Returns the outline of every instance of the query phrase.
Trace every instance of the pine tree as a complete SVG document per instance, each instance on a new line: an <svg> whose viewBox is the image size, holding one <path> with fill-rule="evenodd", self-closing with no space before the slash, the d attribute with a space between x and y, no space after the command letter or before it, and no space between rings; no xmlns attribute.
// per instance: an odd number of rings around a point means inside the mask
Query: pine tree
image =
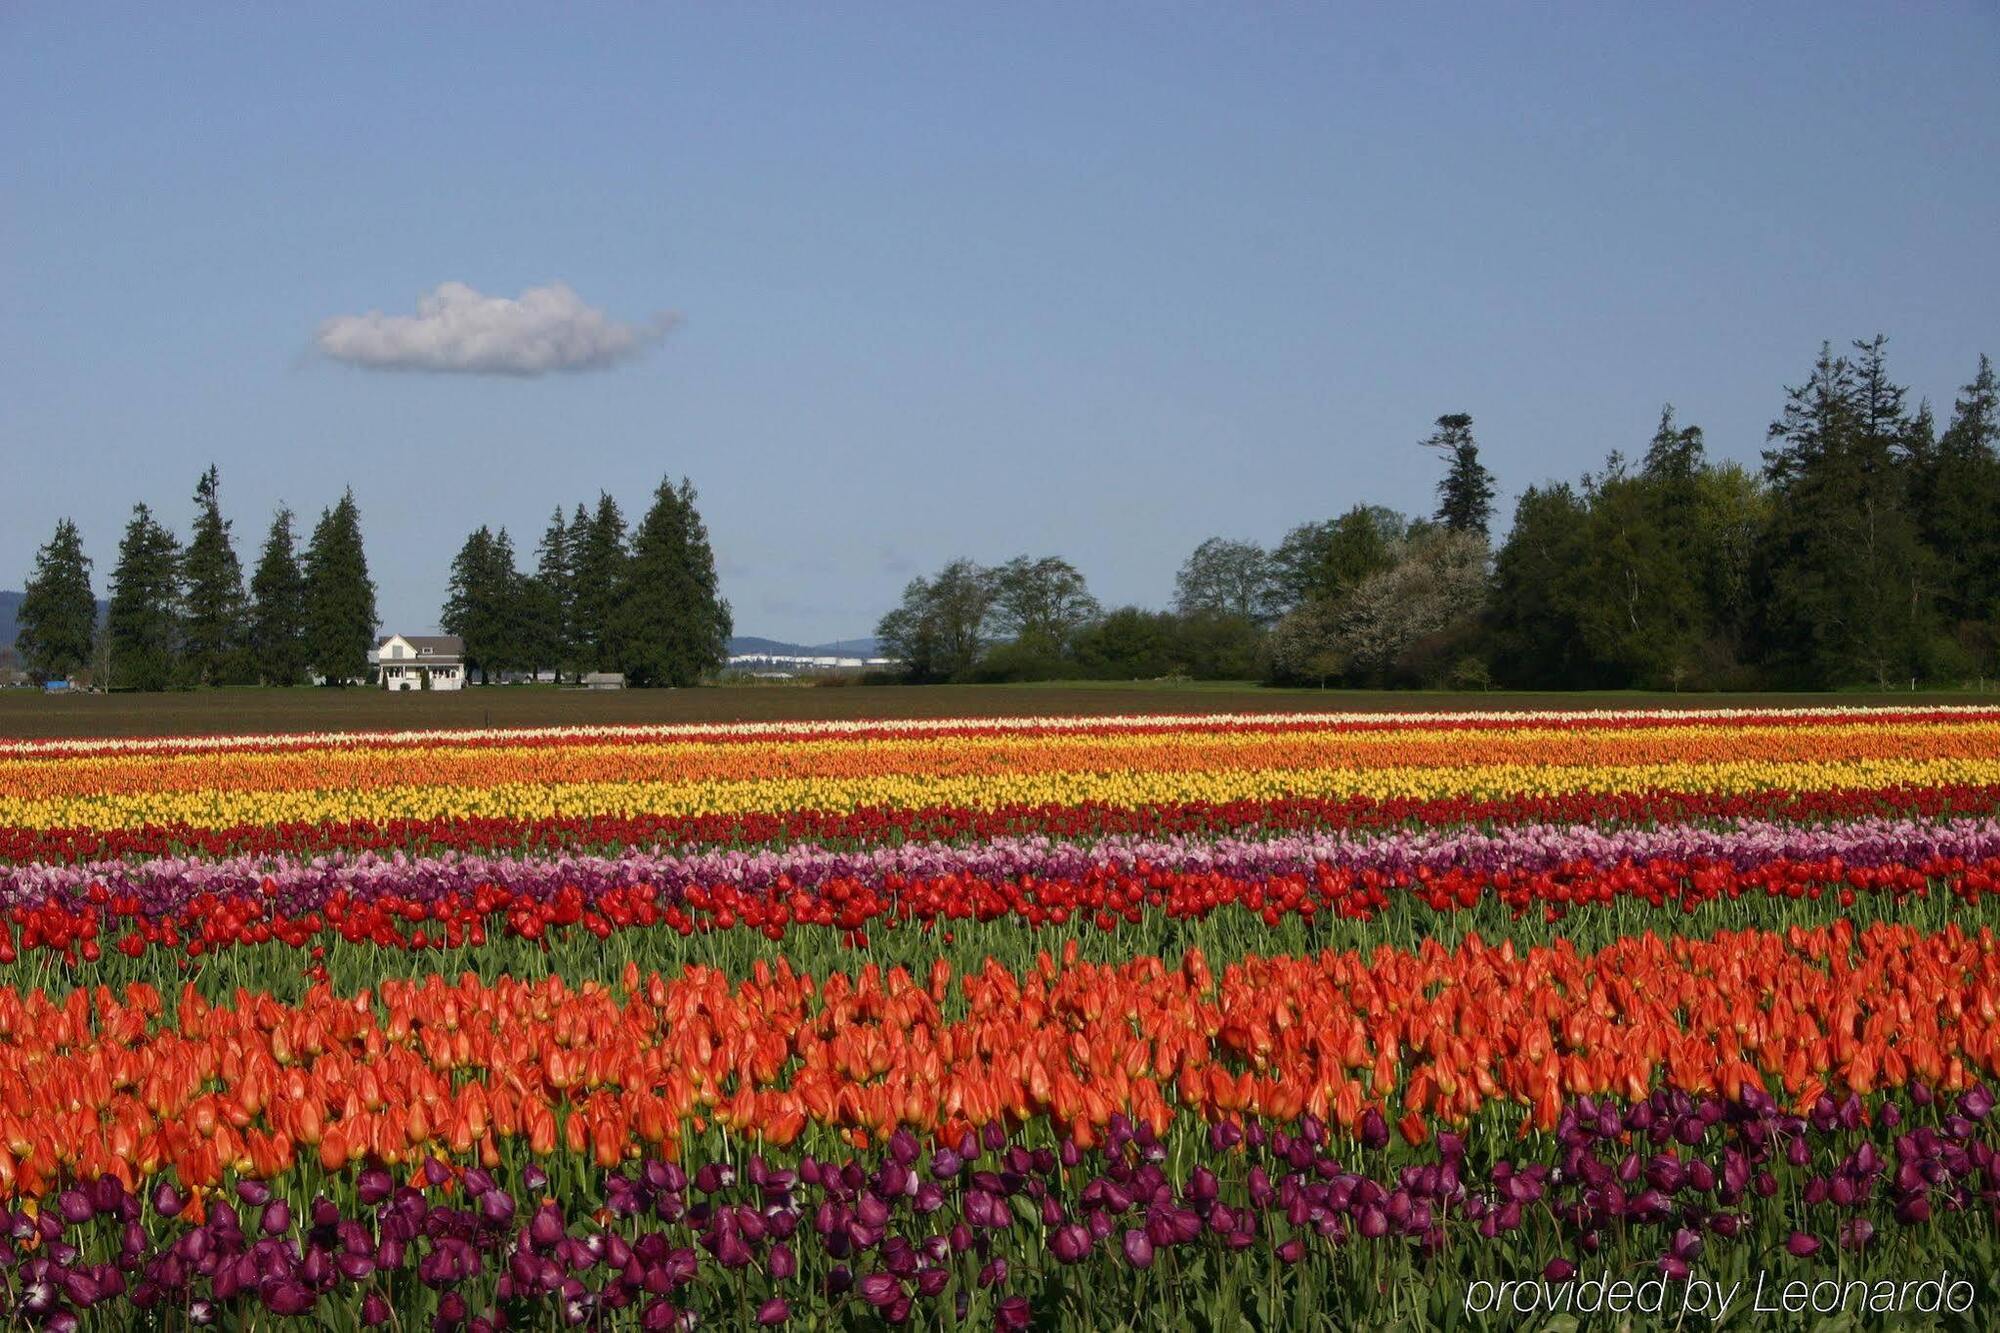
<svg viewBox="0 0 2000 1333"><path fill-rule="evenodd" d="M255 673L266 685L291 686L303 682L306 672L306 585L296 548L293 512L282 507L274 517L251 581L250 652Z"/></svg>
<svg viewBox="0 0 2000 1333"><path fill-rule="evenodd" d="M164 690L176 681L181 643L180 550L174 535L154 519L147 505L136 505L120 544L118 562L113 574L107 625L110 685L121 689Z"/></svg>
<svg viewBox="0 0 2000 1333"><path fill-rule="evenodd" d="M1908 426L1902 415L1903 390L1887 379L1881 338L1868 343L1858 343L1860 363L1837 356L1824 344L1809 381L1788 391L1783 416L1771 425L1764 462L1775 499L1763 549L1762 639L1766 657L1797 682L1825 686L1861 681L1885 685L1919 671L1929 623L1924 553L1908 508L1906 479L1896 468L1896 456Z"/></svg>
<svg viewBox="0 0 2000 1333"><path fill-rule="evenodd" d="M572 540L575 545L575 590L573 598L579 658L592 671L614 671L619 669L617 609L620 588L625 585L629 560L626 523L616 500L601 492L594 516L583 518L581 505L572 526Z"/></svg>
<svg viewBox="0 0 2000 1333"><path fill-rule="evenodd" d="M527 623L527 582L516 569L512 539L503 527L497 534L483 525L468 537L452 564L448 596L439 620L445 631L463 638L468 670L478 668L482 685L501 672L535 664L524 648Z"/></svg>
<svg viewBox="0 0 2000 1333"><path fill-rule="evenodd" d="M1947 617L1977 659L1974 669L1989 672L2000 666L1994 659L2000 644L2000 382L1988 357L1981 355L1974 380L1962 388L1949 423L1931 451L1915 507L1931 554L1941 562L1939 585Z"/></svg>
<svg viewBox="0 0 2000 1333"><path fill-rule="evenodd" d="M631 558L617 609L617 638L621 648L621 667L634 685L692 686L722 667L733 625L729 605L718 596L718 581L707 531L695 505L696 493L685 477L677 487L664 479L657 488L652 505L634 536Z"/></svg>
<svg viewBox="0 0 2000 1333"><path fill-rule="evenodd" d="M1471 432L1472 416L1461 413L1442 416L1436 420L1436 430L1423 443L1424 447L1439 450L1450 459L1448 470L1438 487L1440 502L1436 517L1448 530L1487 534L1496 487L1492 473L1479 462L1478 449Z"/></svg>
<svg viewBox="0 0 2000 1333"><path fill-rule="evenodd" d="M480 683L486 684L491 665L488 628L493 614L493 591L490 586L493 549L491 529L483 525L469 535L452 561L445 602L440 613L439 623L443 631L463 639L468 677L475 668L480 672Z"/></svg>
<svg viewBox="0 0 2000 1333"><path fill-rule="evenodd" d="M70 519L59 520L51 540L38 550L34 572L29 576L17 614L16 648L37 682L72 679L89 665L96 636L96 603L90 577L91 562L85 554L78 529Z"/></svg>
<svg viewBox="0 0 2000 1333"><path fill-rule="evenodd" d="M195 494L196 514L191 539L183 556L184 604L184 667L195 684L212 685L241 682L246 676L246 609L241 568L230 534L231 523L222 517L218 503L219 471L213 464L200 478Z"/></svg>
<svg viewBox="0 0 2000 1333"><path fill-rule="evenodd" d="M496 628L497 641L492 654L497 667L501 671L532 670L535 666L535 617L533 580L519 569L513 539L504 525L495 535L493 580L503 593Z"/></svg>
<svg viewBox="0 0 2000 1333"><path fill-rule="evenodd" d="M304 562L306 581L306 645L308 665L329 684L338 686L367 679L367 654L374 645L377 625L375 586L368 575L358 509L350 488L333 508L324 511L315 528Z"/></svg>
<svg viewBox="0 0 2000 1333"><path fill-rule="evenodd" d="M536 575L531 582L529 639L531 660L537 668L545 664L553 668L558 680L575 665L575 536L558 505L539 544Z"/></svg>
<svg viewBox="0 0 2000 1333"><path fill-rule="evenodd" d="M1702 430L1697 426L1678 427L1673 406L1669 404L1662 408L1660 420L1642 463L1642 472L1647 478L1667 483L1690 482L1700 473L1705 463L1705 444Z"/></svg>

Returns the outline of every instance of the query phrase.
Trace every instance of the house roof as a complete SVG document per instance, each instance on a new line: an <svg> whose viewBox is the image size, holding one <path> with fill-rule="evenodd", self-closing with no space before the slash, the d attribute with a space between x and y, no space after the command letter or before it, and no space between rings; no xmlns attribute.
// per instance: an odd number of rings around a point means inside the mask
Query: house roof
<svg viewBox="0 0 2000 1333"><path fill-rule="evenodd" d="M378 649L384 647L393 639L399 638L413 647L421 654L427 651L432 657L457 657L463 655L464 645L462 637L450 635L422 636L417 635L390 635L378 640Z"/></svg>

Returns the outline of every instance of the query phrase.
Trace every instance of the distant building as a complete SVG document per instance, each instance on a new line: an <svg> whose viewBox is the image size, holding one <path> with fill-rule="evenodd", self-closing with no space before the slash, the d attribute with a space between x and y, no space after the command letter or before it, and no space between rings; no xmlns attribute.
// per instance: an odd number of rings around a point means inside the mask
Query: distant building
<svg viewBox="0 0 2000 1333"><path fill-rule="evenodd" d="M457 636L417 636L391 635L380 640L375 654L382 689L392 691L431 690L461 690L466 682L463 639Z"/></svg>
<svg viewBox="0 0 2000 1333"><path fill-rule="evenodd" d="M893 658L834 655L803 655L760 652L731 655L726 662L731 669L748 672L761 677L780 678L796 673L855 671L889 669L899 664Z"/></svg>
<svg viewBox="0 0 2000 1333"><path fill-rule="evenodd" d="M609 672L593 672L583 676L582 681L583 687L590 690L616 690L623 689L625 685L624 677L621 673Z"/></svg>

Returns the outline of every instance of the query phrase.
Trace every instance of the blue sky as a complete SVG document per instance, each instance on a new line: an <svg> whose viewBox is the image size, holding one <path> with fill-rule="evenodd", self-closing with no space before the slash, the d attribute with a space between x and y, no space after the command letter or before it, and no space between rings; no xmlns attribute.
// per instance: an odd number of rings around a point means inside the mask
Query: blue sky
<svg viewBox="0 0 2000 1333"><path fill-rule="evenodd" d="M866 633L911 575L957 555L1067 554L1106 602L1165 603L1185 552L1212 533L1263 540L1362 500L1427 510L1437 461L1415 445L1440 412L1466 410L1506 493L1640 447L1667 399L1726 456L1754 460L1766 426L1822 340L1890 333L1895 370L1942 409L2000 335L2000 12L1992 5L1296 7L1205 6L392 6L8 5L0 29L0 586L17 586L58 515L80 521L103 588L128 506L144 498L185 532L196 475L215 460L246 563L280 500L311 516L351 484L361 505L386 629L430 628L457 543L478 522L504 524L531 546L552 508L610 490L636 512L663 472L695 478L740 632L810 640ZM673 312L679 323L607 368L511 376L356 368L314 350L323 321L375 311L404 316L447 281L505 298L557 281L619 325Z"/></svg>

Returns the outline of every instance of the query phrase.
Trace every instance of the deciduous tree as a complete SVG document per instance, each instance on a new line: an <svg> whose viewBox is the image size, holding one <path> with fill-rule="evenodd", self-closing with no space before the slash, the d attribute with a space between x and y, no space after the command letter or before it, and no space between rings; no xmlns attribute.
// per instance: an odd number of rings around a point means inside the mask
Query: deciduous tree
<svg viewBox="0 0 2000 1333"><path fill-rule="evenodd" d="M886 652L901 662L909 679L921 683L971 677L986 643L985 630L994 597L991 574L970 560L952 561L933 578L916 577L907 584L900 605L882 618L876 630Z"/></svg>
<svg viewBox="0 0 2000 1333"><path fill-rule="evenodd" d="M1271 558L1258 544L1212 536L1198 545L1183 564L1176 578L1175 612L1184 615L1203 613L1233 615L1261 623L1273 617L1276 597Z"/></svg>

